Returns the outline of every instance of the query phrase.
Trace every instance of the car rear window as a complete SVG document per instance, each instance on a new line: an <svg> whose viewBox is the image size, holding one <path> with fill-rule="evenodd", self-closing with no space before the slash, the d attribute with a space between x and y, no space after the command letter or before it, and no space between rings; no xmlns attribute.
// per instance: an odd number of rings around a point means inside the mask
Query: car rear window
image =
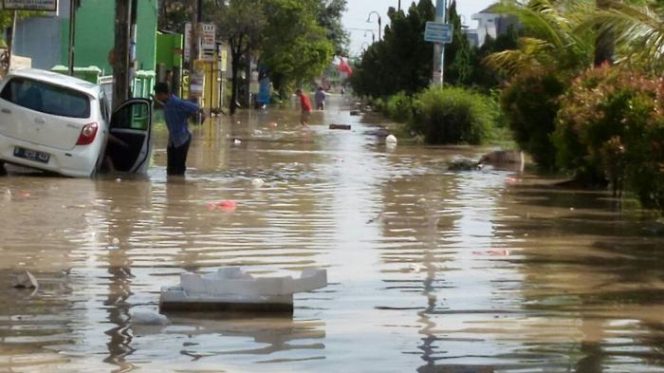
<svg viewBox="0 0 664 373"><path fill-rule="evenodd" d="M43 113L59 116L77 118L90 118L90 100L88 96L84 94L74 90L31 79L15 77L8 82L0 94L1 98L23 107Z"/></svg>

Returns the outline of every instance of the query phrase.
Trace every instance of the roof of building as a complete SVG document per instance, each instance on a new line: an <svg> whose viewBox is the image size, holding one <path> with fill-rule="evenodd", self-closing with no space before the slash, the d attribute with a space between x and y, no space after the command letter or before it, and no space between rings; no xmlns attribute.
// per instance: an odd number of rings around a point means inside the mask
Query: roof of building
<svg viewBox="0 0 664 373"><path fill-rule="evenodd" d="M11 72L6 76L8 77L13 76L22 77L35 80L42 81L63 87L74 89L95 97L99 91L99 86L84 80L66 75L46 70L36 69L22 69Z"/></svg>
<svg viewBox="0 0 664 373"><path fill-rule="evenodd" d="M500 3L495 3L480 11L478 14L499 14L501 13L497 11L497 9L500 5Z"/></svg>

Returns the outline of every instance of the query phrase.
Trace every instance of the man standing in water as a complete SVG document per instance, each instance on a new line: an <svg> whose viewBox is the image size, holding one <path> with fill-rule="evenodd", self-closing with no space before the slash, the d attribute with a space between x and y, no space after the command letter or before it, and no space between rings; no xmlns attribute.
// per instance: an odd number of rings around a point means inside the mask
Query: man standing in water
<svg viewBox="0 0 664 373"><path fill-rule="evenodd" d="M154 88L156 101L157 100L163 104L164 112L164 116L169 134L167 150L167 173L169 176L184 175L186 170L186 160L192 136L188 128L188 118L203 111L193 102L182 100L171 93L167 84L162 82L156 84Z"/></svg>
<svg viewBox="0 0 664 373"><path fill-rule="evenodd" d="M301 89L297 89L296 94L300 99L301 113L300 122L304 127L308 126L308 122L310 115L312 111L312 107L311 102L309 98Z"/></svg>
<svg viewBox="0 0 664 373"><path fill-rule="evenodd" d="M319 86L315 94L316 110L325 110L325 102L327 94L323 88L322 86Z"/></svg>

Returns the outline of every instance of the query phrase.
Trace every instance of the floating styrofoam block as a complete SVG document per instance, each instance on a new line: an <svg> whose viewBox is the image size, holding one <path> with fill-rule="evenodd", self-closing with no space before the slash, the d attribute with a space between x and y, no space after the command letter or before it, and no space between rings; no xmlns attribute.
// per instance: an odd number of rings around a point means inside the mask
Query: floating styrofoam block
<svg viewBox="0 0 664 373"><path fill-rule="evenodd" d="M299 292L306 292L327 286L327 270L311 269L304 270L299 278L294 278L290 276L268 277L255 278L238 267L219 268L216 272L206 274L182 273L180 277L180 286L162 288L160 303L162 310L171 311L225 311L292 312L293 306L293 294Z"/></svg>

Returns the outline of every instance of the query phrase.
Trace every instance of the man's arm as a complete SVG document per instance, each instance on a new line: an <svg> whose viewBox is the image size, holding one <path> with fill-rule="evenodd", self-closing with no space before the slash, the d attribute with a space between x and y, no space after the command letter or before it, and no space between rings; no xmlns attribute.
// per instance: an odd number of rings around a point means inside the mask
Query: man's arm
<svg viewBox="0 0 664 373"><path fill-rule="evenodd" d="M179 108L189 114L194 114L198 112L200 110L198 105L190 101L180 99Z"/></svg>

